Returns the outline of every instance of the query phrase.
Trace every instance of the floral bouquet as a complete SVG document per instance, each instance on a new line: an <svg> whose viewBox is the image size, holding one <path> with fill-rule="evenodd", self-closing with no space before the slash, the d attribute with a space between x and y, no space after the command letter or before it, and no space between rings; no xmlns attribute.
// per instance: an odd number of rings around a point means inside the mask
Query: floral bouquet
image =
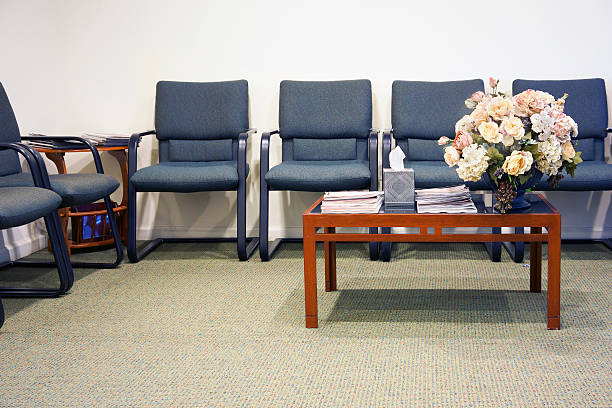
<svg viewBox="0 0 612 408"><path fill-rule="evenodd" d="M517 191L524 195L525 186L534 186L543 174L549 175L548 182L557 187L564 171L573 177L575 168L582 160L580 156L581 152L576 152L574 139L578 133L577 125L571 117L563 113L566 94L557 100L549 93L529 89L512 97L497 90L498 81L490 77L489 82L492 89L490 95L478 90L465 102L466 106L474 111L463 117L455 124L455 136L452 140L445 136L438 139L438 144L445 147L444 158L449 167L457 166L457 174L463 181L477 181L485 174L492 182L492 187L497 187L495 208L504 213L513 207L512 203L517 197Z"/></svg>

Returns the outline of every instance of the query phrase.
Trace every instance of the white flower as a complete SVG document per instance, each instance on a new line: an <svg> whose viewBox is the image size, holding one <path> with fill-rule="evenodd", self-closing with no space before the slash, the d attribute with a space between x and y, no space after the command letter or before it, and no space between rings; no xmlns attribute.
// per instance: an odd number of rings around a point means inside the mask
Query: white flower
<svg viewBox="0 0 612 408"><path fill-rule="evenodd" d="M538 143L538 151L543 153L545 160L551 163L561 160L562 151L562 147L557 138L551 137L544 141Z"/></svg>
<svg viewBox="0 0 612 408"><path fill-rule="evenodd" d="M506 173L512 176L517 176L523 174L531 169L533 162L533 157L530 151L520 151L514 150L516 151L512 151L511 155L506 157L502 168Z"/></svg>
<svg viewBox="0 0 612 408"><path fill-rule="evenodd" d="M502 120L505 118L509 117L512 112L513 108L512 102L510 98L505 98L501 96L496 96L498 97L493 98L487 107L487 112L493 119L498 120Z"/></svg>
<svg viewBox="0 0 612 408"><path fill-rule="evenodd" d="M450 168L451 167L457 164L460 159L460 155L456 148L452 146L449 146L444 149L444 159Z"/></svg>
<svg viewBox="0 0 612 408"><path fill-rule="evenodd" d="M554 134L554 118L546 112L539 113L533 114L530 118L532 125L532 130L540 135L538 137L540 141L544 141Z"/></svg>
<svg viewBox="0 0 612 408"><path fill-rule="evenodd" d="M463 117L458 121L457 122L455 126L455 133L471 133L474 129L474 123L472 119L469 115L466 115Z"/></svg>
<svg viewBox="0 0 612 408"><path fill-rule="evenodd" d="M525 130L522 122L520 118L516 117L511 117L503 120L500 127L500 131L505 135L510 136L516 140L519 140L525 136Z"/></svg>
<svg viewBox="0 0 612 408"><path fill-rule="evenodd" d="M566 141L562 146L562 156L563 160L569 161L574 158L576 154L575 150L571 141Z"/></svg>
<svg viewBox="0 0 612 408"><path fill-rule="evenodd" d="M562 165L562 160L558 160L556 161L550 162L544 158L542 158L536 162L536 167L543 173L550 176L556 175L560 169Z"/></svg>
<svg viewBox="0 0 612 408"><path fill-rule="evenodd" d="M490 143L498 143L502 141L502 135L499 131L499 128L496 122L491 121L486 122L482 122L478 127L478 131L485 140Z"/></svg>
<svg viewBox="0 0 612 408"><path fill-rule="evenodd" d="M488 167L488 163L489 157L487 156L487 152L483 147L476 144L471 144L471 145L463 149L462 154L463 158L458 163L457 173L460 178L465 181L478 181L484 172Z"/></svg>

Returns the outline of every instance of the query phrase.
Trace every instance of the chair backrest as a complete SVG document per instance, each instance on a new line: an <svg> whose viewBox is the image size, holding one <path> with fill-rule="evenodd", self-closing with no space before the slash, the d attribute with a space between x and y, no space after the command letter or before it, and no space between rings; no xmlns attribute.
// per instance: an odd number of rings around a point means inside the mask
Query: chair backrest
<svg viewBox="0 0 612 408"><path fill-rule="evenodd" d="M608 120L607 99L604 79L599 78L566 80L526 80L518 79L513 81L512 91L514 95L529 89L545 91L557 98L562 97L564 93L568 94L564 111L567 115L571 116L578 125L578 145L577 150L582 151L581 159L586 160L604 161L604 142Z"/></svg>
<svg viewBox="0 0 612 408"><path fill-rule="evenodd" d="M18 126L14 113L2 83L0 83L0 142L5 143L21 142L20 132ZM18 173L22 171L19 159L16 152L12 150L2 150L0 153L0 176Z"/></svg>
<svg viewBox="0 0 612 408"><path fill-rule="evenodd" d="M155 125L159 146L159 162L178 161L216 161L237 160L237 139L240 133L246 131L249 127L248 100L248 82L244 80L200 83L188 82L161 81L157 83L155 113Z"/></svg>
<svg viewBox="0 0 612 408"><path fill-rule="evenodd" d="M435 142L442 136L446 136L452 139L455 135L455 123L463 116L471 112L465 105L464 101L477 91L484 91L484 82L480 79L469 80L438 82L412 81L394 81L392 87L392 122L393 134L396 142L406 154L406 160L443 161L443 149Z"/></svg>
<svg viewBox="0 0 612 408"><path fill-rule="evenodd" d="M370 80L318 81L295 81L283 80L280 85L279 112L279 125L280 135L283 140L283 160L368 160L367 140L372 124L372 93Z"/></svg>

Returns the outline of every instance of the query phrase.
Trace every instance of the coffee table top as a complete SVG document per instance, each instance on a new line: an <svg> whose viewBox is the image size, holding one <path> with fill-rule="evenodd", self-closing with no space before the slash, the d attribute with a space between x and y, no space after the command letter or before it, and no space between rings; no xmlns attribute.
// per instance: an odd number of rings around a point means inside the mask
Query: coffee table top
<svg viewBox="0 0 612 408"><path fill-rule="evenodd" d="M321 203L324 197L320 197L310 208L305 211L303 215L338 216L376 216L384 214L387 216L392 215L407 215L432 216L437 217L441 215L446 216L462 217L488 214L502 216L509 215L532 214L559 214L555 207L539 193L529 193L525 195L525 199L531 203L531 208L522 211L505 214L501 214L497 212L493 213L492 209L486 206L484 200L485 195L472 193L472 198L477 210L477 214L467 213L429 213L419 214L416 210L416 204L414 210L408 210L402 211L395 209L391 212L385 213L384 204L378 214L357 214L353 213L339 214L321 214Z"/></svg>

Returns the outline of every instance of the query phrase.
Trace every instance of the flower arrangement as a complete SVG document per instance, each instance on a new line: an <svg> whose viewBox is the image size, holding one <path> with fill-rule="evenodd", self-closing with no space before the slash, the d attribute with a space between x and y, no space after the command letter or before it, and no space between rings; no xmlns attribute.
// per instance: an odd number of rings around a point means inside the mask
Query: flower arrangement
<svg viewBox="0 0 612 408"><path fill-rule="evenodd" d="M576 166L583 161L580 157L581 153L575 150L578 127L571 117L563 113L566 95L556 100L550 93L529 89L514 96L509 96L497 90L498 80L490 77L489 82L492 92L487 94L481 91L476 92L465 101L466 106L474 111L459 119L455 126L455 138L451 139L445 136L438 140L439 145L444 146L444 158L449 167L457 166L457 174L463 181L478 181L486 172L497 187L495 207L503 213L512 208L512 201L517 197L517 191L531 179L533 185L544 174L549 175L548 182L557 187L565 172L573 177Z"/></svg>

